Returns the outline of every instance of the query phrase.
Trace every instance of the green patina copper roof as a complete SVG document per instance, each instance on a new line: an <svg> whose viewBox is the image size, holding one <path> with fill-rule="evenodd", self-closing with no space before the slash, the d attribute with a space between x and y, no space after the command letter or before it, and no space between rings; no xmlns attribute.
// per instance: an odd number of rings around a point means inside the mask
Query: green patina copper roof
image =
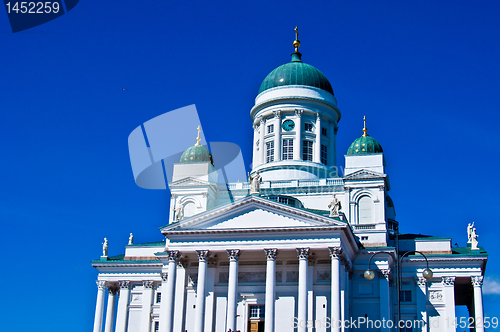
<svg viewBox="0 0 500 332"><path fill-rule="evenodd" d="M259 94L264 91L275 87L293 85L304 85L319 88L329 92L333 95L334 93L331 84L323 73L313 66L302 62L301 57L301 53L297 52L292 53L292 61L278 67L268 74L262 83L259 90Z"/></svg>
<svg viewBox="0 0 500 332"><path fill-rule="evenodd" d="M185 150L180 159L180 163L189 163L204 162L209 161L213 166L213 161L212 156L208 150L208 149L198 143L193 146L190 147L186 150Z"/></svg>
<svg viewBox="0 0 500 332"><path fill-rule="evenodd" d="M351 145L348 150L347 155L359 154L363 154L380 153L384 152L379 142L373 138L367 135L368 136L362 136L355 140Z"/></svg>

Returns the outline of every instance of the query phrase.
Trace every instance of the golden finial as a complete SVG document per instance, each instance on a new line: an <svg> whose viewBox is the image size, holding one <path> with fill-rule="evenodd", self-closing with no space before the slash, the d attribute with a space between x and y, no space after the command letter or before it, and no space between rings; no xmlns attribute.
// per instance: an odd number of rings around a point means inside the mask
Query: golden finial
<svg viewBox="0 0 500 332"><path fill-rule="evenodd" d="M363 135L361 136L365 137L369 135L367 135L366 120L366 116L364 116L364 122Z"/></svg>
<svg viewBox="0 0 500 332"><path fill-rule="evenodd" d="M198 137L196 138L196 142L197 141L195 145L198 146L202 144L200 144L201 138L200 140L200 135L201 129L200 131L200 126L198 126L197 129L198 133Z"/></svg>
<svg viewBox="0 0 500 332"><path fill-rule="evenodd" d="M300 41L298 39L298 35L299 35L298 31L298 27L294 27L296 28L294 29L296 34L295 41L294 39L293 45L295 48L295 52L298 52L298 48L300 45Z"/></svg>

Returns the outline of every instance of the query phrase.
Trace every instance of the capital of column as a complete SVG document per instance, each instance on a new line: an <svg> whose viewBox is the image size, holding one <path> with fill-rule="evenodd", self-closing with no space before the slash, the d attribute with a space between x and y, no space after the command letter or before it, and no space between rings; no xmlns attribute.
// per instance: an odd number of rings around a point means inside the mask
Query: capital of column
<svg viewBox="0 0 500 332"><path fill-rule="evenodd" d="M166 251L166 254L167 252L169 262L177 262L178 257L179 259L180 254L178 250L173 250L169 251Z"/></svg>
<svg viewBox="0 0 500 332"><path fill-rule="evenodd" d="M483 283L483 276L475 276L471 277L471 282L474 288L475 287L482 287Z"/></svg>
<svg viewBox="0 0 500 332"><path fill-rule="evenodd" d="M455 280L457 278L453 277L442 277L442 284L445 286L454 286Z"/></svg>
<svg viewBox="0 0 500 332"><path fill-rule="evenodd" d="M144 280L143 283L144 288L148 289L152 289L154 285L154 281L152 280Z"/></svg>
<svg viewBox="0 0 500 332"><path fill-rule="evenodd" d="M96 283L99 290L101 290L105 289L106 285L106 281L102 280L97 280Z"/></svg>
<svg viewBox="0 0 500 332"><path fill-rule="evenodd" d="M320 120L321 116L319 112L317 112L316 115L316 119L319 120Z"/></svg>
<svg viewBox="0 0 500 332"><path fill-rule="evenodd" d="M384 279L389 280L391 271L390 269L379 269L381 277L386 278Z"/></svg>
<svg viewBox="0 0 500 332"><path fill-rule="evenodd" d="M229 259L229 260L234 262L235 261L237 262L239 259L240 254L240 250L238 249L228 249L227 251Z"/></svg>
<svg viewBox="0 0 500 332"><path fill-rule="evenodd" d="M266 255L267 261L272 261L276 260L276 258L278 253L278 249L273 248L271 249L264 249Z"/></svg>
<svg viewBox="0 0 500 332"><path fill-rule="evenodd" d="M168 275L169 274L165 272L161 272L160 274L162 279L162 281L167 281Z"/></svg>
<svg viewBox="0 0 500 332"><path fill-rule="evenodd" d="M307 260L309 255L310 248L296 248L298 258L300 259L298 260Z"/></svg>
<svg viewBox="0 0 500 332"><path fill-rule="evenodd" d="M302 117L303 111L303 110L296 109L295 112L296 117L300 117L298 118Z"/></svg>
<svg viewBox="0 0 500 332"><path fill-rule="evenodd" d="M342 255L343 251L342 247L329 247L330 256L332 260L335 259L340 259Z"/></svg>
<svg viewBox="0 0 500 332"><path fill-rule="evenodd" d="M275 111L273 111L274 115L274 117L279 119L281 116L281 111L279 110Z"/></svg>
<svg viewBox="0 0 500 332"><path fill-rule="evenodd" d="M119 285L120 289L129 289L130 287L130 281L126 280L125 281L121 280L120 282L119 280Z"/></svg>
<svg viewBox="0 0 500 332"><path fill-rule="evenodd" d="M196 252L198 256L200 262L206 262L208 258L209 252L209 250L197 250Z"/></svg>
<svg viewBox="0 0 500 332"><path fill-rule="evenodd" d="M115 286L108 286L108 293L111 295L116 295L118 292L118 288Z"/></svg>
<svg viewBox="0 0 500 332"><path fill-rule="evenodd" d="M424 287L426 284L426 279L422 277L415 277L414 279L417 286L422 287Z"/></svg>

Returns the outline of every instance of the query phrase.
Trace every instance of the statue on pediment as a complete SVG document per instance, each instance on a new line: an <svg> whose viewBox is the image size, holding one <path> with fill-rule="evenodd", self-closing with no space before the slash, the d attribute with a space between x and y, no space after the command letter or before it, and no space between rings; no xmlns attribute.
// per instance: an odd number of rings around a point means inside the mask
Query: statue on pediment
<svg viewBox="0 0 500 332"><path fill-rule="evenodd" d="M104 242L101 244L103 245L102 250L102 255L103 257L107 257L108 255L108 242L107 238L104 238Z"/></svg>
<svg viewBox="0 0 500 332"><path fill-rule="evenodd" d="M467 227L468 241L468 243L472 243L471 238L472 233L474 225L474 221L471 225L470 222Z"/></svg>
<svg viewBox="0 0 500 332"><path fill-rule="evenodd" d="M471 250L478 250L478 240L477 242L478 235L476 233L476 228L473 228L471 234Z"/></svg>
<svg viewBox="0 0 500 332"><path fill-rule="evenodd" d="M132 233L130 233L128 245L132 245L133 243L134 237Z"/></svg>
<svg viewBox="0 0 500 332"><path fill-rule="evenodd" d="M336 194L333 194L332 198L328 206L328 207L330 210L330 217L339 217L339 213L341 208L341 201L336 198Z"/></svg>
<svg viewBox="0 0 500 332"><path fill-rule="evenodd" d="M250 187L250 194L259 194L260 190L260 183L262 180L262 178L260 174L259 174L257 170L255 173L249 175Z"/></svg>
<svg viewBox="0 0 500 332"><path fill-rule="evenodd" d="M182 203L180 198L177 198L175 205L174 211L175 217L174 221L179 221L183 219L184 215L183 208L184 210L184 207Z"/></svg>

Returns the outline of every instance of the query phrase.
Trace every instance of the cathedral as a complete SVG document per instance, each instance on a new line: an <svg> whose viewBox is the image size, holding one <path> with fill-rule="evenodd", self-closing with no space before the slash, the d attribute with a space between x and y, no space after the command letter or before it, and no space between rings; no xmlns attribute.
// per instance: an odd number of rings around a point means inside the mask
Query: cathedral
<svg viewBox="0 0 500 332"><path fill-rule="evenodd" d="M336 140L341 113L330 82L320 70L302 61L297 32L291 61L274 69L263 80L250 113L254 131L252 169L246 182L225 183L216 168L211 153L198 137L173 166L173 176L169 186L171 197L168 224L160 228L163 241L151 243L134 243L132 233L123 255L108 257L106 239L101 257L90 262L98 272L94 332L230 332L423 331L429 332L465 330L484 331L482 285L487 259L487 252L478 245L473 223L467 229L469 240L467 247L452 247L450 238L400 233L394 205L389 193L391 188L381 144L369 134L365 121L359 138L355 139L345 153L343 172L338 172ZM455 318L457 305L466 305L470 316L466 322Z"/></svg>

